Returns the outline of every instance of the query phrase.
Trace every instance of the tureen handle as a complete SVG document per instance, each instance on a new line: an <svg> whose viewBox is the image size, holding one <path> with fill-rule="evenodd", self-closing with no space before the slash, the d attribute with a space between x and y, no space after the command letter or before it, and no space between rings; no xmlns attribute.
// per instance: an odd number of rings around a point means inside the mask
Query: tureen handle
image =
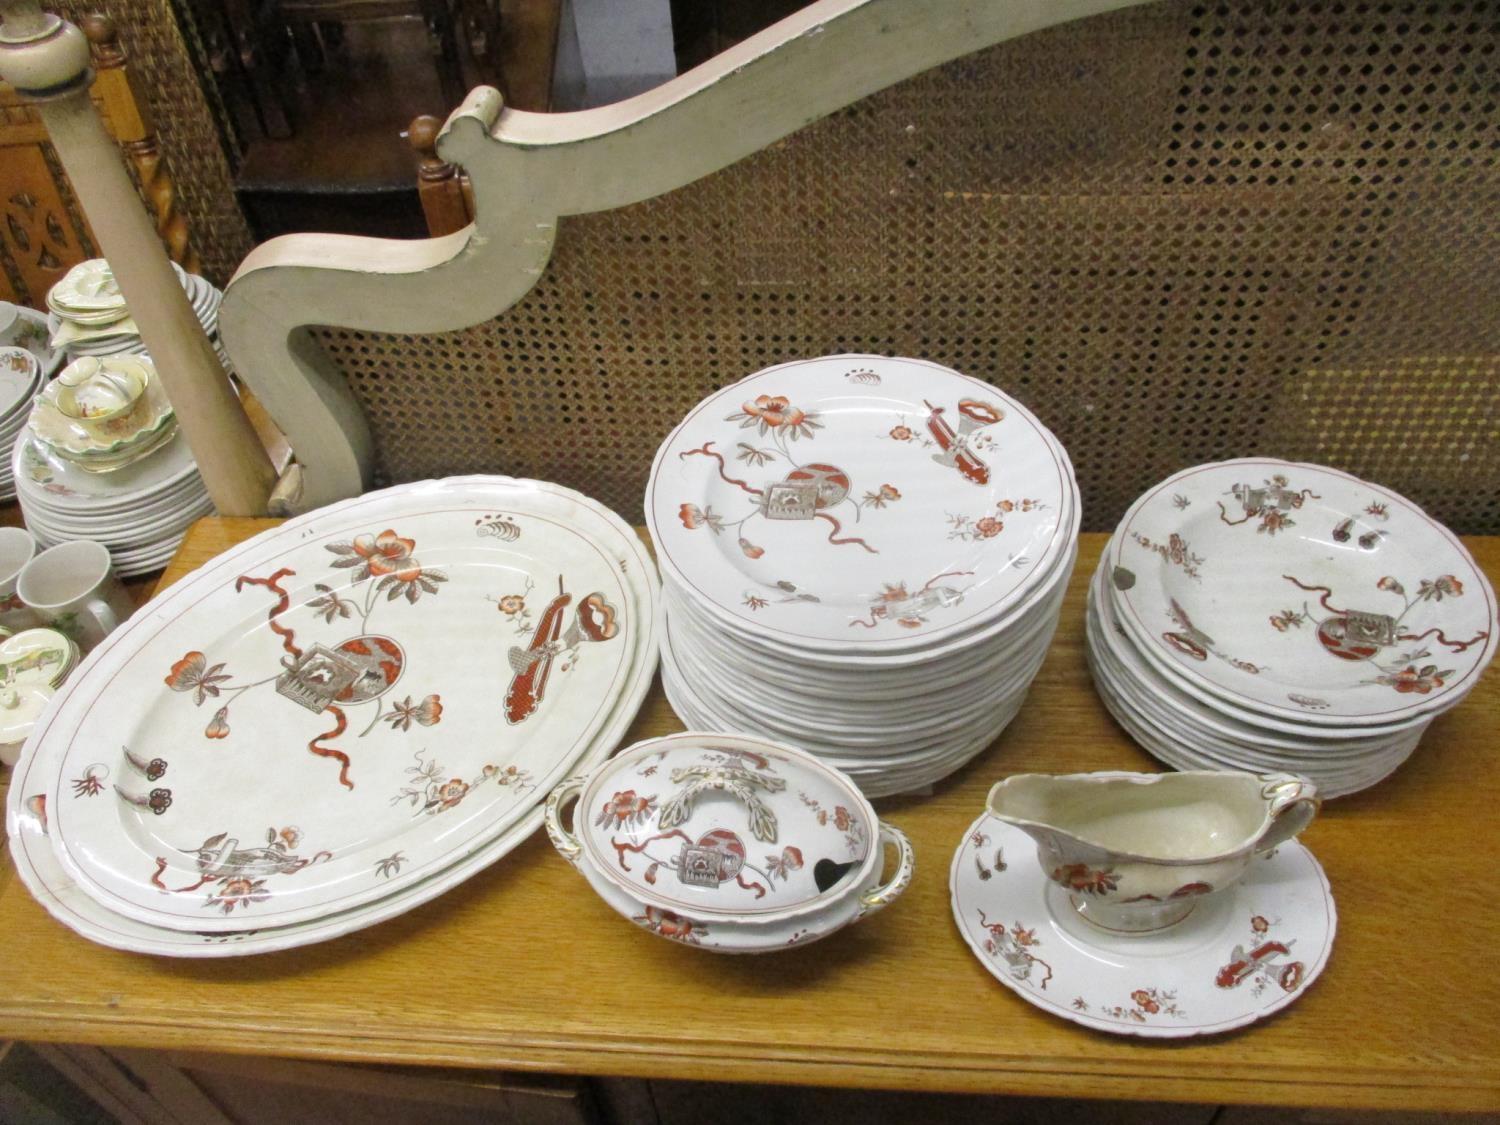
<svg viewBox="0 0 1500 1125"><path fill-rule="evenodd" d="M1255 846L1257 851L1268 851L1295 837L1307 827L1319 811L1321 800L1315 784L1307 779L1293 774L1280 773L1262 775L1262 794L1269 802L1269 825Z"/></svg>
<svg viewBox="0 0 1500 1125"><path fill-rule="evenodd" d="M898 860L896 870L888 881L861 894L861 917L887 906L901 896L910 882L914 871L914 851L906 835L900 830L884 822L878 824L880 845L883 851L886 845L894 845L898 850Z"/></svg>
<svg viewBox="0 0 1500 1125"><path fill-rule="evenodd" d="M552 844L561 855L576 867L579 867L579 857L582 849L578 839L563 826L561 806L573 796L581 791L587 780L587 776L579 775L560 783L549 795L545 807L544 819L547 832Z"/></svg>

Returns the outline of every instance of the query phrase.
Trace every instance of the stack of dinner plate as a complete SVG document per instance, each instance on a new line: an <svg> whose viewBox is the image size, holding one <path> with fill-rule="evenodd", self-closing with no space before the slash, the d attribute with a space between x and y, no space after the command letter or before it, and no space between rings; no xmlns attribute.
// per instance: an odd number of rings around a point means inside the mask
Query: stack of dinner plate
<svg viewBox="0 0 1500 1125"><path fill-rule="evenodd" d="M52 346L65 352L69 358L144 353L146 349L107 260L93 258L74 267L47 293ZM229 370L228 359L219 340L217 318L223 293L203 277L189 274L173 262L173 267L222 363Z"/></svg>
<svg viewBox="0 0 1500 1125"><path fill-rule="evenodd" d="M663 681L672 706L690 727L751 733L801 746L850 774L870 796L917 790L953 772L993 741L1017 712L1048 648L1076 552L1079 500L1069 458L1053 436L1026 408L993 386L929 362L842 354L770 367L708 397L664 440L652 468L645 509L663 573L667 622L663 647Z"/></svg>
<svg viewBox="0 0 1500 1125"><path fill-rule="evenodd" d="M52 350L49 345L46 315L30 308L0 301L0 341L6 347L19 347L35 357L40 367L40 379L22 395L15 394L15 379L11 379L9 392L0 387L0 502L15 499L16 489L10 462L10 452L25 426L33 396L63 365L65 358L62 352Z"/></svg>
<svg viewBox="0 0 1500 1125"><path fill-rule="evenodd" d="M544 482L469 476L414 483L354 498L293 519L221 554L161 593L101 642L59 688L10 776L6 815L11 857L24 884L56 919L94 941L155 956L218 957L267 952L327 940L416 909L502 858L542 824L547 795L560 783L606 760L629 728L655 674L660 591L645 544L621 518L585 496ZM635 794L614 794L610 807L634 811Z"/></svg>
<svg viewBox="0 0 1500 1125"><path fill-rule="evenodd" d="M33 398L41 388L43 381L43 365L33 352L17 345L0 345L0 447L11 448L19 434L25 427ZM0 499L12 499L15 495L15 482L8 462L0 471Z"/></svg>
<svg viewBox="0 0 1500 1125"><path fill-rule="evenodd" d="M1203 465L1180 472L1143 495L1125 515L1105 551L1089 591L1088 652L1098 691L1115 718L1149 752L1175 768L1292 771L1312 778L1327 797L1353 793L1385 778L1411 754L1429 723L1471 691L1495 650L1496 606L1492 587L1457 537L1410 501L1375 484L1324 467L1259 458Z"/></svg>

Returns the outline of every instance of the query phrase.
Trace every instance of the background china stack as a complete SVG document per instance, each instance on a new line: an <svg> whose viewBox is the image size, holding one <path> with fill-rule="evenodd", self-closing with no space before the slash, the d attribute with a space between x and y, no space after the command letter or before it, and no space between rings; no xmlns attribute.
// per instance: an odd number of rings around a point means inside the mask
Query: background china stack
<svg viewBox="0 0 1500 1125"><path fill-rule="evenodd" d="M47 295L52 347L72 361L43 392L10 446L7 461L28 527L44 546L71 539L89 539L106 545L119 573L127 577L156 570L167 563L188 526L213 510L207 491L108 264L99 258L75 266ZM217 313L221 295L210 282L176 270L204 327L217 347Z"/></svg>
<svg viewBox="0 0 1500 1125"><path fill-rule="evenodd" d="M1464 699L1495 652L1495 591L1456 536L1404 497L1349 475L1318 466L1258 458L1197 466L1176 474L1142 496L1125 515L1103 555L1090 589L1086 646L1099 694L1115 718L1152 754L1177 769L1288 770L1313 779L1325 797L1352 793L1384 779L1410 755L1431 721Z"/></svg>
<svg viewBox="0 0 1500 1125"><path fill-rule="evenodd" d="M645 504L664 582L663 680L670 703L690 728L755 734L800 746L851 775L867 796L920 789L958 769L992 741L1016 714L1048 648L1076 552L1080 505L1070 461L1056 439L1026 408L997 388L941 366L917 360L847 355L784 364L755 374L703 400L660 446L652 470Z"/></svg>

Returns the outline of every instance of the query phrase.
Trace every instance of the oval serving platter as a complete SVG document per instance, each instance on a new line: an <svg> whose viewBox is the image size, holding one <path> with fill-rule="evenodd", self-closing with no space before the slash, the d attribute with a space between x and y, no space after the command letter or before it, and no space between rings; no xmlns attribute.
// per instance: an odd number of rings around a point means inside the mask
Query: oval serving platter
<svg viewBox="0 0 1500 1125"><path fill-rule="evenodd" d="M631 683L635 635L646 612L625 533L574 493L503 478L471 478L402 486L309 514L257 537L194 573L143 609L82 667L27 749L53 783L47 796L52 844L63 869L86 893L117 913L160 927L203 933L292 925L371 902L444 869L519 823L591 746Z"/></svg>

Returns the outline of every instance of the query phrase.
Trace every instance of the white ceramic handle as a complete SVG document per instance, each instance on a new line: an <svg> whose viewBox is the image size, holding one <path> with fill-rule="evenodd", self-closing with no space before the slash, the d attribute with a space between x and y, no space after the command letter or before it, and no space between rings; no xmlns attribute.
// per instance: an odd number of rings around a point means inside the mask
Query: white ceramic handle
<svg viewBox="0 0 1500 1125"><path fill-rule="evenodd" d="M119 626L119 619L112 608L104 599L91 597L86 603L86 609L99 623L105 636L113 632Z"/></svg>
<svg viewBox="0 0 1500 1125"><path fill-rule="evenodd" d="M562 819L562 805L571 797L581 791L587 780L586 776L576 776L559 784L551 793L546 802L544 820L548 836L556 850L577 868L582 847L576 837L564 827Z"/></svg>
<svg viewBox="0 0 1500 1125"><path fill-rule="evenodd" d="M894 845L898 850L898 860L896 870L888 881L861 894L862 916L883 908L898 899L909 884L914 872L914 851L908 839L902 831L881 821L878 826L879 840L882 852L887 845Z"/></svg>
<svg viewBox="0 0 1500 1125"><path fill-rule="evenodd" d="M1256 851L1268 851L1297 836L1310 824L1319 811L1321 800L1315 784L1306 778L1290 774L1262 775L1262 781L1266 783L1262 792L1271 802L1269 812L1271 823L1256 845Z"/></svg>

